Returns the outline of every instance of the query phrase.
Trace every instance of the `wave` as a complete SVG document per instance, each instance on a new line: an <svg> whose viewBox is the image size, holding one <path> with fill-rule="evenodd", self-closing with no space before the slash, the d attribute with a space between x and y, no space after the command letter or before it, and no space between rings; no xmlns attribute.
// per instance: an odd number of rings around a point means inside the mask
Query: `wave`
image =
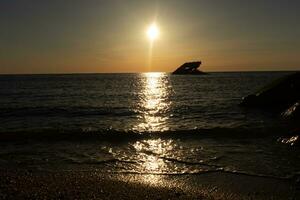
<svg viewBox="0 0 300 200"><path fill-rule="evenodd" d="M257 172L250 170L249 171L232 169L229 167L224 166L215 164L210 164L206 162L195 162L185 161L173 158L161 157L160 158L170 162L175 163L183 164L187 167L192 166L198 166L198 168L191 169L183 168L181 170L169 171L143 171L132 169L121 169L111 168L108 170L104 168L102 170L106 172L118 174L130 174L153 175L173 175L177 176L184 175L192 175L212 173L223 173L235 175L241 175L246 176L257 177L277 179L282 179L284 180L299 177L299 172L290 173L284 174L277 174ZM138 164L138 161L132 160L127 160L115 158L110 159L102 160L87 160L69 159L70 163L79 165L83 164L100 165L107 165L111 164L116 165L117 163L128 164ZM75 170L80 171L80 167Z"/></svg>
<svg viewBox="0 0 300 200"><path fill-rule="evenodd" d="M245 128L222 128L200 129L184 130L170 131L166 131L140 132L131 130L125 131L116 130L112 129L96 130L91 128L73 129L57 129L49 128L34 130L15 130L11 131L9 130L0 132L0 142L15 141L58 141L62 140L73 141L114 141L118 142L137 140L161 138L164 139L192 139L215 138L258 138L262 137L271 136L278 137L292 134L289 130L283 127L281 128L276 127L272 128L251 128L253 129Z"/></svg>
<svg viewBox="0 0 300 200"><path fill-rule="evenodd" d="M80 106L80 107L33 107L11 108L1 108L0 118L1 117L5 118L8 117L37 117L41 116L54 117L72 117L93 116L127 116L131 116L137 114L135 110L130 109L126 107L105 107L101 108L97 107L84 107Z"/></svg>

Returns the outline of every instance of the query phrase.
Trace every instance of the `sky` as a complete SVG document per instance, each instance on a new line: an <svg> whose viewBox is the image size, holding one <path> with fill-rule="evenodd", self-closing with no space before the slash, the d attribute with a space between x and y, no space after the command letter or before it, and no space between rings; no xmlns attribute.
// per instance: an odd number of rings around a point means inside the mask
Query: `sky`
<svg viewBox="0 0 300 200"><path fill-rule="evenodd" d="M107 73L140 72L171 72L184 62L201 60L203 64L200 68L205 71L255 71L300 70L300 27L299 23L300 15L300 1L295 0L172 0L65 0L0 0L0 74L68 73ZM151 44L146 33L147 27L155 21L160 31L159 38Z"/></svg>

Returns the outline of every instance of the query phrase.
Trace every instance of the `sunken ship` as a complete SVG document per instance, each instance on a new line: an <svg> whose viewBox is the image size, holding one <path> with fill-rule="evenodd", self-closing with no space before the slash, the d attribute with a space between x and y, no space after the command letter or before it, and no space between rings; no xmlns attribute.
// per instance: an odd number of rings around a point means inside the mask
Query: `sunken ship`
<svg viewBox="0 0 300 200"><path fill-rule="evenodd" d="M179 74L180 75L185 74L198 75L202 75L207 73L201 71L198 69L202 63L201 61L197 61L195 62L189 62L185 63L175 70L172 74L177 74L175 75Z"/></svg>

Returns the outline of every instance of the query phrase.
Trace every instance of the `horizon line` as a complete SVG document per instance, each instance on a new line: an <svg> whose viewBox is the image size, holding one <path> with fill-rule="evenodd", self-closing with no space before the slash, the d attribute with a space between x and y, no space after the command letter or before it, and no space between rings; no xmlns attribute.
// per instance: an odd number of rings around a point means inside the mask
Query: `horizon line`
<svg viewBox="0 0 300 200"><path fill-rule="evenodd" d="M172 72L154 71L150 71L152 72L61 72L55 73L57 72L49 73L0 73L0 76L13 75L68 75L91 74L137 74L156 73L161 73L172 74ZM298 70L243 70L239 71L235 70L219 71L204 71L202 72L213 73L238 73L245 72L243 73L260 72L262 73L267 72L299 72L300 70L300 69Z"/></svg>

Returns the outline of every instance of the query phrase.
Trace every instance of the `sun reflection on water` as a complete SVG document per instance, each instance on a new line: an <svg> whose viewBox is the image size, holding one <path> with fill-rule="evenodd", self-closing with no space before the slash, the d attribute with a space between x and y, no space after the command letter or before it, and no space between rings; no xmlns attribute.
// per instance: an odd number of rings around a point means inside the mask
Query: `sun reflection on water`
<svg viewBox="0 0 300 200"><path fill-rule="evenodd" d="M139 102L138 107L140 115L139 117L139 121L134 129L141 132L158 132L165 131L169 130L168 124L169 116L169 111L172 103L169 98L172 91L169 81L168 76L164 73L146 73L142 74L141 81L142 88L139 94ZM148 140L136 141L133 145L137 156L138 162L138 171L152 174L152 176L145 176L146 182L154 184L159 181L157 176L153 176L153 174L157 174L167 172L169 171L166 161L162 157L173 148L172 140L151 139L146 139Z"/></svg>
<svg viewBox="0 0 300 200"><path fill-rule="evenodd" d="M174 141L170 140L152 139L147 139L149 140L138 141L133 144L133 146L138 154L139 154L140 171L150 173L155 173L153 174L168 172L168 168L167 164L163 158L167 154L172 151L173 147L172 142Z"/></svg>
<svg viewBox="0 0 300 200"><path fill-rule="evenodd" d="M169 118L167 114L171 104L169 97L171 90L167 75L164 73L146 73L142 75L142 81L143 87L140 96L139 110L141 114L140 117L140 122L135 128L135 130L142 131L164 131L169 130L167 125L167 121Z"/></svg>

